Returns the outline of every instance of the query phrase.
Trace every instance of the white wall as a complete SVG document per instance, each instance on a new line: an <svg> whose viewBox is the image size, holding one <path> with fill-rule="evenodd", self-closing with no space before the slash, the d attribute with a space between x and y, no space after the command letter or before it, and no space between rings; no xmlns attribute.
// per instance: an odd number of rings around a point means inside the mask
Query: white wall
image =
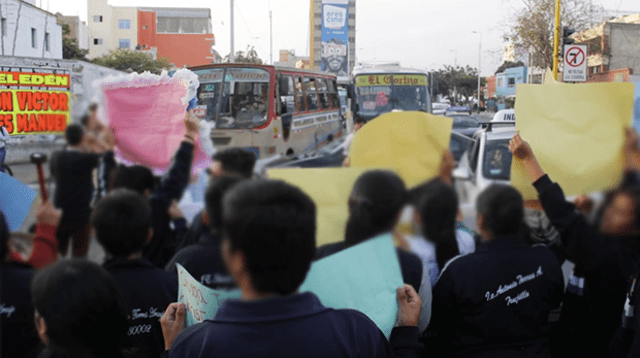
<svg viewBox="0 0 640 358"><path fill-rule="evenodd" d="M89 42L90 40L89 29L85 22L79 21L78 20L79 23L77 27L77 34L76 34L78 41L78 45L80 49L83 49L88 50L89 48Z"/></svg>
<svg viewBox="0 0 640 358"><path fill-rule="evenodd" d="M9 56L28 57L58 59L62 59L62 28L57 23L55 16L32 5L15 0L0 0L0 13L2 18L7 20L5 22L6 33L1 34L0 55ZM49 51L44 50L44 41L45 33L49 33ZM35 48L32 44L32 29L35 29Z"/></svg>
<svg viewBox="0 0 640 358"><path fill-rule="evenodd" d="M119 48L119 39L129 39L130 46L128 50L134 50L137 44L137 32L138 28L137 19L138 12L137 8L131 7L113 7L112 20L112 39L115 49ZM130 29L119 29L119 20L130 20Z"/></svg>

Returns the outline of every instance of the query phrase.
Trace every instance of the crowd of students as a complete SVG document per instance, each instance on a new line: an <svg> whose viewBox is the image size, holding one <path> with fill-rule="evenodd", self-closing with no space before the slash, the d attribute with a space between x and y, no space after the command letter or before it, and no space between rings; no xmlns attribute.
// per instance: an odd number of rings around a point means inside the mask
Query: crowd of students
<svg viewBox="0 0 640 358"><path fill-rule="evenodd" d="M177 205L189 183L198 121L189 113L185 120L186 133L165 176L157 179L147 167L118 164L113 157L114 137L91 117L66 129L67 149L53 157L52 167L57 186L53 202L45 202L37 209L34 247L28 258L14 251L3 215L0 211L0 317L1 357L121 358L140 357L630 357L640 354L640 318L633 310L639 299L635 287L640 274L640 156L636 132L628 131L625 147L626 175L619 187L609 192L596 215L584 214L591 206L583 196L575 204L567 201L559 185L544 173L529 145L518 134L509 142L513 155L523 161L539 197L539 203L525 202L519 192L507 185L491 185L477 198L477 232L473 233L460 223L458 198L451 184L451 153L444 153L440 176L410 190L395 173L371 169L356 180L348 200L349 214L343 239L316 248L316 207L311 198L300 189L281 181L251 178L256 156L240 148L215 153L204 198L206 208L188 225ZM298 291L313 262L387 233L398 242L396 251L404 284L396 290L399 312L389 338L361 311L325 307L313 293ZM196 279L212 289L239 289L243 298L224 302L213 317L185 329L186 305L177 302L177 262ZM100 266L85 259L91 231L107 255ZM395 230L405 207L413 208L414 235L404 235ZM566 286L561 268L565 258L576 264ZM73 241L72 259L62 259L70 237Z"/></svg>

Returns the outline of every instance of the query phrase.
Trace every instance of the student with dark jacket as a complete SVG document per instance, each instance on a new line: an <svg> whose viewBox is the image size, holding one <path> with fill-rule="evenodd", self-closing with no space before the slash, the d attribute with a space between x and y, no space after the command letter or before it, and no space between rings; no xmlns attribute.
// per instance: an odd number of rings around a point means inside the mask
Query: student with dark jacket
<svg viewBox="0 0 640 358"><path fill-rule="evenodd" d="M519 236L524 218L523 198L514 188L504 185L491 185L479 196L476 203L478 226L483 242L476 252L455 258L446 265L433 291L433 316L427 334L425 357L550 357L549 335L549 313L560 305L563 291L563 275L556 257L545 245L531 247Z"/></svg>
<svg viewBox="0 0 640 358"><path fill-rule="evenodd" d="M398 289L400 309L397 324L391 335L391 347L382 333L368 317L358 311L326 308L312 292L298 293L298 289L306 277L315 253L316 212L314 202L299 189L280 181L248 181L238 185L225 195L223 203L223 236L222 250L225 264L242 292L242 300L229 300L222 303L214 318L183 329L186 307L176 303L167 308L162 322L168 356L181 358L230 357L391 357L394 351L401 356L415 356L421 349L418 339L417 323L421 301L414 289L407 285Z"/></svg>
<svg viewBox="0 0 640 358"><path fill-rule="evenodd" d="M165 269L170 275L177 276L176 262L180 264L197 280L202 284L214 289L225 288L234 288L235 284L223 264L220 249L222 230L222 198L227 191L245 179L243 177L226 175L214 178L207 189L205 196L206 207L202 214L202 220L209 228L209 235L203 235L202 240L198 243L187 246L176 253Z"/></svg>
<svg viewBox="0 0 640 358"><path fill-rule="evenodd" d="M177 298L178 282L168 274L150 263L142 254L144 246L152 238L152 214L148 201L141 195L129 189L117 189L101 199L95 209L92 218L92 224L98 241L103 247L108 256L103 266L113 277L126 299L129 324L125 347L138 357L156 357L163 351L164 345L159 319L167 306Z"/></svg>
<svg viewBox="0 0 640 358"><path fill-rule="evenodd" d="M50 265L56 261L58 256L58 248L55 233L62 216L61 210L54 208L50 201L41 204L36 211L36 234L31 254L27 259L11 249L9 243L10 236L4 215L0 210L0 319L1 323L0 328L0 357L36 357L40 347L38 339L33 322L33 309L30 292L30 285L32 277L35 273L34 268L40 268Z"/></svg>
<svg viewBox="0 0 640 358"><path fill-rule="evenodd" d="M35 324L38 335L46 348L39 357L43 358L124 358L121 345L127 329L127 320L124 300L114 281L107 272L96 264L83 260L73 259L61 261L37 273L31 284L31 294L35 310L30 312L31 325ZM18 355L8 355L5 357L23 357Z"/></svg>
<svg viewBox="0 0 640 358"><path fill-rule="evenodd" d="M153 236L149 244L145 246L143 254L145 258L158 267L164 268L171 257L175 254L178 238L176 232L187 227L184 219L174 224L176 228L172 229L170 225L172 221L169 215L169 209L174 201L179 201L187 186L190 175L194 152L194 141L199 132L198 119L189 112L184 120L186 131L183 140L175 154L173 164L157 186L152 172L149 168L137 165L129 167L122 165L117 166L113 175L111 189L125 188L134 190L148 198L152 210L153 230ZM106 168L113 167L113 156L105 156ZM110 175L105 172L103 176Z"/></svg>
<svg viewBox="0 0 640 358"><path fill-rule="evenodd" d="M242 148L228 148L215 153L212 158L213 163L208 171L211 180L226 175L234 175L242 177L246 179L251 179L256 161L256 157L254 153ZM204 222L202 214L206 211L201 211L200 214L196 215L186 233L178 244L177 251L192 244L212 242L214 239L211 235L209 225Z"/></svg>
<svg viewBox="0 0 640 358"><path fill-rule="evenodd" d="M85 257L88 250L90 226L89 221L91 213L91 200L94 193L93 180L93 171L99 164L101 154L84 152L84 146L87 137L81 125L71 124L65 129L65 136L68 146L64 151L58 152L52 158L51 168L55 178L56 188L54 196L54 205L63 210L63 217L57 231L57 237L60 253L66 254L69 238L72 238L73 249L72 256L77 257Z"/></svg>
<svg viewBox="0 0 640 358"><path fill-rule="evenodd" d="M350 214L346 226L345 241L324 245L318 248L315 259L321 259L355 245L383 234L393 232L401 214L402 210L408 199L408 192L401 178L392 172L380 170L373 170L363 174L356 180L348 202ZM429 284L428 273L423 271L422 261L418 256L402 249L396 248L404 282L414 287L421 297L423 304L420 321L420 329L424 330L427 326L430 318L431 296L431 285Z"/></svg>
<svg viewBox="0 0 640 358"><path fill-rule="evenodd" d="M640 185L629 183L610 193L597 227L591 226L583 215L577 212L574 205L567 202L560 186L552 181L540 166L530 146L518 134L510 141L510 149L516 157L522 160L537 191L546 214L561 234L561 240L566 252L567 258L576 265L570 278L566 291L555 341L556 356L561 357L604 357L623 316L626 326L634 316L633 307L625 306L625 295L630 287L634 286L633 279L637 274L640 261ZM636 151L637 139L632 132L628 132L625 155L627 160L632 159ZM614 343L615 357L625 357L631 343L618 340ZM627 169L639 169L627 162Z"/></svg>

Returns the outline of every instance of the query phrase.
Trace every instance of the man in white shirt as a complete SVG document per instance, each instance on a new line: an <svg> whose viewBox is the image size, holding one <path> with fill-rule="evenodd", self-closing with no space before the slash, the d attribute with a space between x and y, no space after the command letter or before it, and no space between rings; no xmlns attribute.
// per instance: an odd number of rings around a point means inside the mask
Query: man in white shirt
<svg viewBox="0 0 640 358"><path fill-rule="evenodd" d="M0 126L0 164L2 164L5 162L6 152L6 142L9 137L9 134L7 130L4 126ZM0 171L4 172L4 170L0 166Z"/></svg>

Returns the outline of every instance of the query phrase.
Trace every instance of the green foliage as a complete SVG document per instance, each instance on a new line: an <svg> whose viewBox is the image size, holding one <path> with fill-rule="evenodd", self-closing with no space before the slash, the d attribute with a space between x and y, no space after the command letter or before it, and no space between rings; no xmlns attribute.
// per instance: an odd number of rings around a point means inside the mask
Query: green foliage
<svg viewBox="0 0 640 358"><path fill-rule="evenodd" d="M97 58L93 59L92 62L99 65L116 69L121 71L143 73L141 72L148 71L156 74L160 74L162 70L167 70L171 68L171 65L168 59L161 59L153 60L149 54L143 52L119 49L110 51L109 53Z"/></svg>
<svg viewBox="0 0 640 358"><path fill-rule="evenodd" d="M73 59L78 60L87 61L86 55L88 54L88 50L80 49L76 38L70 38L70 28L68 24L64 23L59 23L62 27L63 39L63 59Z"/></svg>
<svg viewBox="0 0 640 358"><path fill-rule="evenodd" d="M551 68L553 64L555 20L555 8L556 0L521 0L525 7L510 16L505 28L504 41L517 44L529 49L532 55L532 63L533 67ZM602 6L593 4L592 0L563 0L561 8L561 22L562 26L573 28L578 32L588 29L602 22L605 12Z"/></svg>
<svg viewBox="0 0 640 358"><path fill-rule="evenodd" d="M264 63L258 56L257 52L253 46L247 46L246 51L237 51L233 62L239 63L243 63L262 64ZM224 62L230 62L230 55L228 55L224 58Z"/></svg>
<svg viewBox="0 0 640 358"><path fill-rule="evenodd" d="M509 61L505 61L496 71L495 74L501 73L505 71L505 70L509 68L524 67L525 65L522 61L514 62Z"/></svg>
<svg viewBox="0 0 640 358"><path fill-rule="evenodd" d="M477 69L469 66L465 67L445 65L444 68L437 71L432 75L435 83L435 94L439 94L447 97L454 103L460 103L457 98L462 97L462 103L467 103L466 99L472 96L476 95L478 75ZM484 80L481 81L484 85Z"/></svg>

